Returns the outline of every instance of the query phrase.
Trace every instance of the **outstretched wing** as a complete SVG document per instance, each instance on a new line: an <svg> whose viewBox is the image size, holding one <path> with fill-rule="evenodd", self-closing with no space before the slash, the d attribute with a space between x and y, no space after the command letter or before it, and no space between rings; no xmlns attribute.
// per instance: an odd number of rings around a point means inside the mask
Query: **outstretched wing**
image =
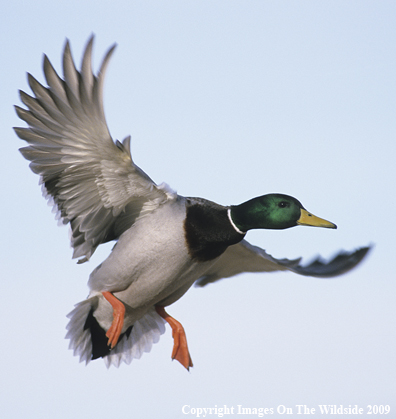
<svg viewBox="0 0 396 419"><path fill-rule="evenodd" d="M246 272L258 272L291 271L301 275L323 278L327 278L340 275L348 271L357 265L366 255L371 247L364 247L351 252L347 252L341 251L331 260L327 262L319 258L305 266L300 265L301 258L293 260L283 259L277 259L272 257L259 247L252 245L243 239L240 243L230 246L215 263L205 274L205 275L196 281L196 286L204 286L222 279Z"/></svg>
<svg viewBox="0 0 396 419"><path fill-rule="evenodd" d="M31 161L30 166L33 172L40 175L46 197L52 199L64 224L70 223L72 231L71 245L74 249L73 258L85 256L85 260L89 258L99 244L118 238L120 234L132 225L137 217L144 215L176 195L165 185L157 186L140 168L133 163L130 151L130 136L121 143L113 141L106 124L103 105L103 87L105 71L115 48L114 44L106 53L97 76L92 73L92 56L93 36L89 39L84 53L80 72L76 69L71 53L69 42L66 42L63 55L64 80L57 74L47 57L44 56L43 68L48 87L44 87L32 76L28 73L28 81L34 95L33 97L20 90L20 96L27 109L15 107L19 117L28 124L28 128L15 128L17 135L30 144L20 150L24 157Z"/></svg>

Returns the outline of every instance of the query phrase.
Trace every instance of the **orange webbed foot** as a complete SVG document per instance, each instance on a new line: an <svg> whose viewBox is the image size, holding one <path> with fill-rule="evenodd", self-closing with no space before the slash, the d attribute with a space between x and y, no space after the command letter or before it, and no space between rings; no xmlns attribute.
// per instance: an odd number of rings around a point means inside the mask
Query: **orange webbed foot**
<svg viewBox="0 0 396 419"><path fill-rule="evenodd" d="M117 343L122 331L124 321L125 307L123 303L114 296L111 292L106 291L101 293L112 306L113 308L113 320L111 325L106 334L108 338L108 346L114 348Z"/></svg>
<svg viewBox="0 0 396 419"><path fill-rule="evenodd" d="M192 361L188 348L186 335L183 327L180 322L179 322L168 314L162 306L156 306L155 308L157 312L164 320L168 322L172 329L172 336L174 340L174 344L172 354L172 359L175 359L181 363L188 371L190 367L194 367Z"/></svg>

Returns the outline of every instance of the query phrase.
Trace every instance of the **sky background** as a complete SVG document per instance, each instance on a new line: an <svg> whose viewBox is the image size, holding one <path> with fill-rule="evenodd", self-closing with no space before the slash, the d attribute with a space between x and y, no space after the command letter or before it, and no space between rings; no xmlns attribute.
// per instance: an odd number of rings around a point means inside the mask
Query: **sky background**
<svg viewBox="0 0 396 419"><path fill-rule="evenodd" d="M271 408L290 407L298 418L296 404L318 409L319 404L357 405L367 411L367 405L388 405L396 413L396 279L394 274L396 118L396 3L392 1L208 1L204 0L156 1L15 1L3 3L0 19L1 53L0 121L2 134L1 171L1 321L0 406L4 418L190 418L181 411L185 404L192 408L227 407ZM167 311L185 326L194 366L189 373L170 359L172 343L170 327L150 352L131 364L107 370L102 360L80 365L64 338L68 312L88 295L88 274L109 254L112 244L101 246L89 263L78 265L72 260L67 227L58 228L34 175L17 149L25 145L10 128L22 125L12 107L20 104L18 88L30 92L25 76L28 70L43 83L42 54L46 53L57 70L66 37L70 39L74 57L79 67L83 49L90 34L95 32L94 63L96 71L107 48L115 42L119 44L108 69L104 96L107 121L114 140L132 134L132 158L158 183L165 181L181 195L204 197L222 204L236 204L271 191L295 196L310 211L339 225L337 231L302 227L281 231L249 231L247 240L262 247L275 257L303 257L306 263L318 254L329 259L337 250L376 244L368 259L354 271L331 281L308 278L289 273L248 274L225 280L202 289L193 288Z"/></svg>

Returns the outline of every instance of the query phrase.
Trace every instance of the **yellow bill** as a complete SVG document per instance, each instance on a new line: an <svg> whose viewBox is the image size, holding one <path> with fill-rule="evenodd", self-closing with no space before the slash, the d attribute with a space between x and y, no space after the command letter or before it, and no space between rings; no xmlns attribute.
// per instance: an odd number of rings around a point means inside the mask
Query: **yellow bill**
<svg viewBox="0 0 396 419"><path fill-rule="evenodd" d="M297 221L297 225L313 226L327 228L331 228L336 229L337 227L335 224L328 221L324 219L318 217L310 213L304 209L301 209L301 213L300 217Z"/></svg>

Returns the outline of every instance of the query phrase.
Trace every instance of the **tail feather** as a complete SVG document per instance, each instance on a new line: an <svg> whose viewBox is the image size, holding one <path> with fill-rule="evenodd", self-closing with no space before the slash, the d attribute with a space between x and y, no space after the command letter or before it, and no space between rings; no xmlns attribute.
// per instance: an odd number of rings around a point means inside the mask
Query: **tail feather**
<svg viewBox="0 0 396 419"><path fill-rule="evenodd" d="M134 358L139 359L144 352L149 352L153 344L158 342L161 334L165 333L165 322L156 312L154 307L140 319L135 322L126 332L122 334L116 346L110 350L107 345L107 341L105 335L106 331L101 328L92 314L98 305L98 297L95 296L77 304L74 310L70 312L67 316L70 320L67 326L67 331L66 338L70 340L69 348L72 349L75 356L79 356L81 362L88 364L91 360L102 357L105 363L108 368L112 365L119 367L123 362L129 365Z"/></svg>
<svg viewBox="0 0 396 419"><path fill-rule="evenodd" d="M98 303L98 299L94 297L77 304L74 309L67 316L70 320L66 328L68 331L65 338L70 339L69 348L73 350L73 354L80 357L80 362L84 362L87 364L90 362L92 354L92 342L89 330L84 328L85 323L92 307L96 307Z"/></svg>
<svg viewBox="0 0 396 419"><path fill-rule="evenodd" d="M152 345L158 342L161 334L165 333L165 322L156 312L153 307L153 309L140 319L134 323L129 337L125 334L107 356L104 357L105 364L108 368L112 365L118 367L123 362L129 365L133 359L140 359L144 352L150 352Z"/></svg>

